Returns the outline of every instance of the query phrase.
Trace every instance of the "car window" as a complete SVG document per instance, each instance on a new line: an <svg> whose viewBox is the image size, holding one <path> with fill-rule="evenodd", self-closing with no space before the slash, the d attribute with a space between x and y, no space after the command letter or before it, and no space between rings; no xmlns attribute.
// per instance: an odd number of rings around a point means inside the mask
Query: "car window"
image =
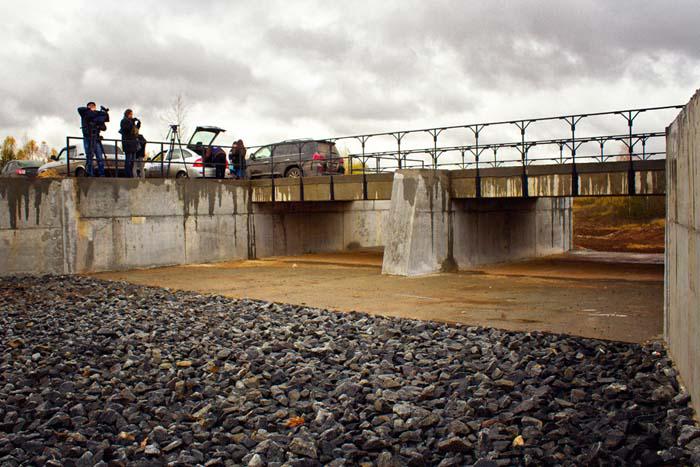
<svg viewBox="0 0 700 467"><path fill-rule="evenodd" d="M112 155L112 157L115 153L115 145L109 145L111 144L103 145L104 152L106 156ZM118 155L122 155L123 153L121 149L117 145L116 147L116 151Z"/></svg>
<svg viewBox="0 0 700 467"><path fill-rule="evenodd" d="M66 151L65 146L59 153L57 157L57 161L66 162ZM72 146L70 147L71 159L75 159L76 157L76 146ZM83 156L83 154L80 155Z"/></svg>
<svg viewBox="0 0 700 467"><path fill-rule="evenodd" d="M311 141L300 141L300 142L293 144L289 151L292 155L307 154L313 154L315 146L315 142Z"/></svg>
<svg viewBox="0 0 700 467"><path fill-rule="evenodd" d="M266 159L270 158L271 152L270 147L264 147L262 148L261 148L253 154L253 158L256 160Z"/></svg>
<svg viewBox="0 0 700 467"><path fill-rule="evenodd" d="M170 160L181 160L183 157L183 151L180 149L175 149L171 151L168 151L168 155L167 159Z"/></svg>
<svg viewBox="0 0 700 467"><path fill-rule="evenodd" d="M276 156L285 156L294 155L298 154L298 144L281 144L277 145L274 152Z"/></svg>
<svg viewBox="0 0 700 467"><path fill-rule="evenodd" d="M211 144L211 143L217 135L216 132L200 130L195 132L192 136L188 144L193 145L201 144L206 146Z"/></svg>
<svg viewBox="0 0 700 467"><path fill-rule="evenodd" d="M14 161L9 161L5 166L2 172L3 175L8 175L14 171L15 169L15 165Z"/></svg>
<svg viewBox="0 0 700 467"><path fill-rule="evenodd" d="M323 155L329 155L330 149L330 144L328 143L318 143L318 145L317 152Z"/></svg>

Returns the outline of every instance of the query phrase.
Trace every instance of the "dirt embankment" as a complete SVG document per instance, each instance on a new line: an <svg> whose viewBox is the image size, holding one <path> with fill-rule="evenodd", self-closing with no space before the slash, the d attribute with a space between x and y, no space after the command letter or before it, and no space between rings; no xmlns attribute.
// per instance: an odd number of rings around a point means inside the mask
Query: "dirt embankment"
<svg viewBox="0 0 700 467"><path fill-rule="evenodd" d="M606 197L602 198L578 198L574 200L574 247L601 251L631 252L646 253L664 253L665 221L665 201L663 197Z"/></svg>

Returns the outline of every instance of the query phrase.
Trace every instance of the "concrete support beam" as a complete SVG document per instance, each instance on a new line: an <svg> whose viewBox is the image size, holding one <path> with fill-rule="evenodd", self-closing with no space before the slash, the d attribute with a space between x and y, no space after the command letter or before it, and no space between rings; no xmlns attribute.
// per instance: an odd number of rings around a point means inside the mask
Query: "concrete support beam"
<svg viewBox="0 0 700 467"><path fill-rule="evenodd" d="M412 276L454 269L454 262L452 256L451 222L450 217L450 179L448 171L436 171L428 169L398 171L394 177L388 223L389 231L385 233L385 246L382 272L386 274Z"/></svg>

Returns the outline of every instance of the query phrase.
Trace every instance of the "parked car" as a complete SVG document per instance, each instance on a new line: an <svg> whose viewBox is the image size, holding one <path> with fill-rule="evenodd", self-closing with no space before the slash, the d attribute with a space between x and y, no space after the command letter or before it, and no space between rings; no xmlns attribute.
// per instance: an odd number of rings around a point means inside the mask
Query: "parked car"
<svg viewBox="0 0 700 467"><path fill-rule="evenodd" d="M145 165L146 177L151 178L200 178L205 176L209 178L215 178L215 168L211 167L203 168L202 156L183 146L182 148L177 147L172 150L167 150L160 152L153 157L149 159Z"/></svg>
<svg viewBox="0 0 700 467"><path fill-rule="evenodd" d="M123 173L125 160L123 151L119 146L114 143L103 143L105 162L105 173L113 175L117 172ZM83 146L81 144L78 149L75 145L71 145L69 149L70 153L70 174L78 177L87 175L86 166L86 160ZM50 169L54 170L60 175L67 176L68 165L66 149L64 146L57 156L53 156L51 162L42 165L38 170L39 174ZM93 167L94 173L97 173L97 161L93 158Z"/></svg>
<svg viewBox="0 0 700 467"><path fill-rule="evenodd" d="M199 178L204 177L215 178L215 167L204 167L203 158L207 147L213 145L214 141L219 134L226 130L212 126L198 126L186 145L176 145L172 150L168 148L148 160L145 166L146 176L152 178L158 177L175 178ZM226 165L226 176L229 178L228 159Z"/></svg>
<svg viewBox="0 0 700 467"><path fill-rule="evenodd" d="M43 161L27 160L11 160L5 164L1 173L0 172L0 177L35 177L38 173L39 168L43 165Z"/></svg>
<svg viewBox="0 0 700 467"><path fill-rule="evenodd" d="M290 177L294 178L309 175L336 175L345 173L344 162L337 150L334 142L322 140L303 139L299 140L288 140L261 147L248 156L246 172L248 178L277 177Z"/></svg>

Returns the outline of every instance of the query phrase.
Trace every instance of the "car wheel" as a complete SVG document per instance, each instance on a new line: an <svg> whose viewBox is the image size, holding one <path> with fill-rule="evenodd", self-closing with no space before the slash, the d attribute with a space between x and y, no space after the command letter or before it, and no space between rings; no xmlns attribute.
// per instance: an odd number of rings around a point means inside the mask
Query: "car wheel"
<svg viewBox="0 0 700 467"><path fill-rule="evenodd" d="M83 177L87 176L87 172L81 167L80 167L76 169L75 174L76 177Z"/></svg>
<svg viewBox="0 0 700 467"><path fill-rule="evenodd" d="M294 178L298 178L302 177L303 173L299 167L294 166L289 168L288 168L285 173L285 177Z"/></svg>
<svg viewBox="0 0 700 467"><path fill-rule="evenodd" d="M179 179L187 178L187 173L183 171L181 171L176 174L176 178Z"/></svg>

